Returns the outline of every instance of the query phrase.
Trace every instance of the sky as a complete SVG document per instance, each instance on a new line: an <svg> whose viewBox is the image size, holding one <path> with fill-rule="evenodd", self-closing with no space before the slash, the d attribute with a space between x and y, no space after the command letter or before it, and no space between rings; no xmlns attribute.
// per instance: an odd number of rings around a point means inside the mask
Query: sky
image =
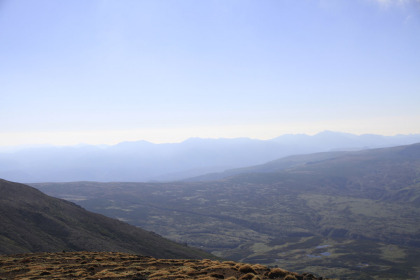
<svg viewBox="0 0 420 280"><path fill-rule="evenodd" d="M326 130L363 134L368 133L387 135L420 133L420 0L201 0L149 0L60 0L0 0L0 146L35 145L115 144L124 141L146 140L157 143L182 141L190 137L219 138L245 137L267 139L290 133L314 134Z"/></svg>

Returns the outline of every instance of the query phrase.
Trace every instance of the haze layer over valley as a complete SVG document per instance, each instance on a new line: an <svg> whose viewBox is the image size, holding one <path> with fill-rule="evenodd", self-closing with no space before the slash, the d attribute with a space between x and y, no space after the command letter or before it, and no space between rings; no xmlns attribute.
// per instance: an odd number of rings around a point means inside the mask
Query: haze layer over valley
<svg viewBox="0 0 420 280"><path fill-rule="evenodd" d="M286 156L318 152L356 150L409 144L420 142L420 135L381 136L369 134L360 136L351 134L325 131L312 136L302 134L292 135L285 135L269 140L261 140L245 138L221 139L210 139L192 138L180 143L156 144L144 141L126 142L111 146L99 146L85 145L62 147L47 146L0 153L0 177L9 180L28 183L39 182L90 181L128 181L132 182L180 180L214 172L260 164Z"/></svg>

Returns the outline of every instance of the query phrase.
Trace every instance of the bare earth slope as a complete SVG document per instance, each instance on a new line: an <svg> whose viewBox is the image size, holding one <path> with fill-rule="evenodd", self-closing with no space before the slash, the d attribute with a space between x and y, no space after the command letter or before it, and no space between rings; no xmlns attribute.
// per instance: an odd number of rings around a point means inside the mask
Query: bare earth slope
<svg viewBox="0 0 420 280"><path fill-rule="evenodd" d="M163 238L155 233L146 231L123 222L90 212L70 202L48 196L31 187L21 184L0 180L0 254L7 254L31 252L55 252L65 250L76 251L80 250L89 251L117 251L149 255L162 258L200 258L213 256L202 251L181 245Z"/></svg>

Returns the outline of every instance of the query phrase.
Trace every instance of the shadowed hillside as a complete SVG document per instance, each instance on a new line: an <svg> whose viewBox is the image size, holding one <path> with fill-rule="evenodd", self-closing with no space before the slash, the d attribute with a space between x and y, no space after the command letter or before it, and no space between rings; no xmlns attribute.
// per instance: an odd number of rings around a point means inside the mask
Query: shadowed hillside
<svg viewBox="0 0 420 280"><path fill-rule="evenodd" d="M165 239L154 233L146 231L126 223L97 214L89 212L71 202L50 197L31 187L21 184L0 180L0 254L6 254L32 252L51 252L64 250L69 251L81 250L88 251L117 251L141 254L164 258L195 258L212 257L211 255L199 250L187 247Z"/></svg>

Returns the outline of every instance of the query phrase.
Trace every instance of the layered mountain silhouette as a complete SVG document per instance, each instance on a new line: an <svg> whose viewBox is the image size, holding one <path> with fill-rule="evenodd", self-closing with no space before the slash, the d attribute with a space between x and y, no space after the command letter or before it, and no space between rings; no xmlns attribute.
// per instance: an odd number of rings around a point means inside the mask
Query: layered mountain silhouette
<svg viewBox="0 0 420 280"><path fill-rule="evenodd" d="M129 181L134 182L179 180L214 172L260 164L286 156L338 150L355 150L412 144L420 141L420 135L381 136L377 135L357 135L325 131L314 136L302 135L285 135L269 140L260 140L244 138L226 139L209 139L191 138L181 143L163 144L155 144L144 141L126 142L111 146L95 146L83 145L72 147L44 147L32 148L6 153L0 153L0 177L12 181L28 183L41 182L92 181Z"/></svg>
<svg viewBox="0 0 420 280"><path fill-rule="evenodd" d="M12 254L28 252L86 251L114 251L141 254L161 258L195 258L212 257L211 255L199 250L178 244L163 238L155 233L146 231L120 221L87 211L71 202L66 201L48 196L36 189L25 185L0 179L0 254Z"/></svg>

